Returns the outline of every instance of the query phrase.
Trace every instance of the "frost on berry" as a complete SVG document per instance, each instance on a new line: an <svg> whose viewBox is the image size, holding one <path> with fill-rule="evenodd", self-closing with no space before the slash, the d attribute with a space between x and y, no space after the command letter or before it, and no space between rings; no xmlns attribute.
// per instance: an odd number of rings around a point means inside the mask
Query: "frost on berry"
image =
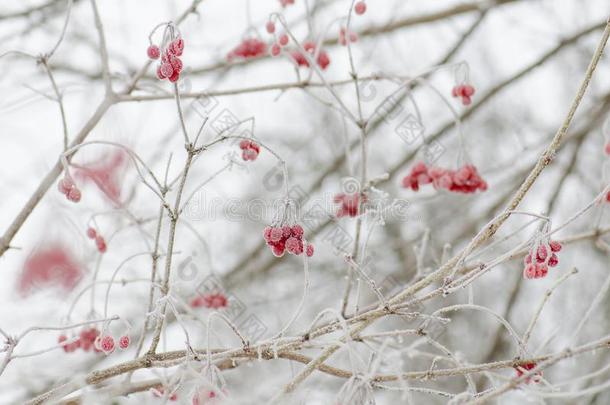
<svg viewBox="0 0 610 405"><path fill-rule="evenodd" d="M305 247L303 239L304 232L301 225L297 224L290 226L285 224L276 226L266 227L264 231L264 237L265 241L270 248L273 254L277 257L282 257L285 252L298 256L301 255L307 248L307 255L309 256L313 255L313 246L309 245Z"/></svg>
<svg viewBox="0 0 610 405"><path fill-rule="evenodd" d="M82 195L81 192L71 178L66 177L58 182L58 189L61 193L65 195L68 200L77 203L81 200Z"/></svg>
<svg viewBox="0 0 610 405"><path fill-rule="evenodd" d="M239 146L242 151L242 159L245 161L255 161L258 156L260 152L260 146L252 140L244 139L240 141Z"/></svg>
<svg viewBox="0 0 610 405"><path fill-rule="evenodd" d="M59 244L55 244L37 248L29 255L24 264L18 283L18 289L21 294L26 295L30 293L33 289L53 286L58 285L67 291L71 291L76 285L82 277L82 268L69 249Z"/></svg>
<svg viewBox="0 0 610 405"><path fill-rule="evenodd" d="M340 193L340 194L335 195L334 200L335 203L340 205L338 210L336 216L340 218L346 216L353 217L357 217L361 198L362 195L362 203L366 202L366 196L359 193L349 194Z"/></svg>
<svg viewBox="0 0 610 405"><path fill-rule="evenodd" d="M115 349L115 342L113 337L109 335L103 335L105 336L98 337L96 341L97 347L99 349L104 353L107 354L111 354Z"/></svg>
<svg viewBox="0 0 610 405"><path fill-rule="evenodd" d="M254 58L262 56L267 54L267 44L261 40L257 38L246 38L227 55L227 59L231 61L237 58L246 59Z"/></svg>
<svg viewBox="0 0 610 405"><path fill-rule="evenodd" d="M363 15L366 11L367 7L365 2L363 1L359 1L355 4L354 9L354 10L357 15Z"/></svg>
<svg viewBox="0 0 610 405"><path fill-rule="evenodd" d="M180 37L175 37L163 49L159 49L155 44L148 48L155 47L162 58L156 70L156 75L159 80L167 80L173 83L177 82L183 69L183 63L180 57L183 53L185 45L184 39ZM158 57L152 59L158 59Z"/></svg>
<svg viewBox="0 0 610 405"><path fill-rule="evenodd" d="M200 388L193 394L192 399L192 405L212 405L217 403L215 399L218 399L218 395L215 390Z"/></svg>
<svg viewBox="0 0 610 405"><path fill-rule="evenodd" d="M524 260L524 269L523 274L525 279L533 279L544 278L548 273L549 267L554 267L558 265L559 259L556 253L560 251L562 247L560 243L556 241L551 240L547 242L541 241L538 245L538 247L532 247Z"/></svg>
<svg viewBox="0 0 610 405"><path fill-rule="evenodd" d="M428 167L424 162L419 162L412 168L410 173L402 179L402 186L418 192L420 185L432 184L435 189L445 189L451 192L462 193L473 193L477 191L487 191L487 184L479 174L475 166L470 164L467 164L456 170L447 169L438 167Z"/></svg>
<svg viewBox="0 0 610 405"><path fill-rule="evenodd" d="M150 59L157 59L159 58L161 53L159 47L156 45L153 44L149 46L147 50L147 54Z"/></svg>
<svg viewBox="0 0 610 405"><path fill-rule="evenodd" d="M281 48L279 44L275 43L271 46L271 47L270 51L271 55L275 57L281 54Z"/></svg>
<svg viewBox="0 0 610 405"><path fill-rule="evenodd" d="M285 34L280 35L278 42L280 46L285 46L289 43L289 39L288 35L284 33Z"/></svg>
<svg viewBox="0 0 610 405"><path fill-rule="evenodd" d="M153 395L154 396L158 398L163 398L165 395L166 388L160 385L150 389L150 391ZM177 401L178 397L177 393L174 392L169 395L168 399L171 401Z"/></svg>
<svg viewBox="0 0 610 405"><path fill-rule="evenodd" d="M472 100L472 96L474 95L475 91L474 87L469 84L461 84L453 87L452 92L452 96L456 98L461 98L462 104L466 106L471 104Z"/></svg>
<svg viewBox="0 0 610 405"><path fill-rule="evenodd" d="M128 335L124 335L120 337L119 342L119 348L123 350L127 349L129 347L130 343L130 338Z"/></svg>
<svg viewBox="0 0 610 405"><path fill-rule="evenodd" d="M266 24L266 30L269 34L273 34L274 33L276 28L275 25L273 21L268 21Z"/></svg>

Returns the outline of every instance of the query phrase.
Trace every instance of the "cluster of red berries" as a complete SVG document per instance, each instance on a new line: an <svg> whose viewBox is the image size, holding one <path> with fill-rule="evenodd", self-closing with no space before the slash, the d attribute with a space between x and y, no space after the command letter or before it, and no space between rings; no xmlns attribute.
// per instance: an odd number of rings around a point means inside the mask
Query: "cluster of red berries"
<svg viewBox="0 0 610 405"><path fill-rule="evenodd" d="M297 224L292 227L288 225L272 227L273 226L267 226L264 230L264 239L271 248L273 253L277 257L282 257L286 251L291 254L296 255L301 255L305 251L306 255L309 257L313 256L314 249L313 245L309 244L305 247L302 239L304 232L303 227Z"/></svg>
<svg viewBox="0 0 610 405"><path fill-rule="evenodd" d="M483 191L487 190L487 183L482 179L474 165L467 164L456 170L447 169L438 167L428 167L424 162L420 162L411 168L410 174L404 177L402 183L403 187L410 188L414 191L419 191L419 185L432 184L435 189L446 189L452 192L465 193L473 193L478 190Z"/></svg>
<svg viewBox="0 0 610 405"><path fill-rule="evenodd" d="M184 46L184 41L180 36L168 44L163 51L156 45L152 44L148 47L147 52L149 58L157 60L161 56L161 63L158 65L156 73L159 80L167 79L171 82L177 82L184 65L179 57L183 54Z"/></svg>
<svg viewBox="0 0 610 405"><path fill-rule="evenodd" d="M150 390L155 397L159 398L163 398L165 394L165 389L163 386L159 385L159 386L151 388ZM173 392L175 393L170 394L170 395L168 399L171 401L177 401L178 397L177 393Z"/></svg>
<svg viewBox="0 0 610 405"><path fill-rule="evenodd" d="M345 46L349 43L353 43L358 41L358 37L357 33L349 31L348 33L347 28L343 27L340 28L339 37L339 43L344 46Z"/></svg>
<svg viewBox="0 0 610 405"><path fill-rule="evenodd" d="M267 44L261 40L257 38L247 38L242 40L242 42L230 52L228 53L227 58L228 61L231 61L236 58L241 58L246 59L258 57L262 56L267 53Z"/></svg>
<svg viewBox="0 0 610 405"><path fill-rule="evenodd" d="M536 250L533 247L529 254L524 258L524 270L523 274L526 279L536 279L545 277L548 273L548 268L557 266L559 262L558 257L556 253L562 249L562 245L556 241L551 240L547 243L541 243ZM535 263L531 260L535 253L536 258Z"/></svg>
<svg viewBox="0 0 610 405"><path fill-rule="evenodd" d="M360 201L360 197L362 197L362 201L364 204L367 200L366 195L360 193L348 194L341 193L334 196L334 203L341 204L337 212L336 216L340 218L345 216L354 217L358 215Z"/></svg>
<svg viewBox="0 0 610 405"><path fill-rule="evenodd" d="M291 52L291 56L298 66L310 67L309 63L306 57L305 57L300 51L296 50ZM330 63L330 59L327 52L324 50L320 50L318 53L317 62L318 66L324 70L327 68ZM304 50L309 53L313 56L316 52L316 44L311 41L306 41L303 45Z"/></svg>
<svg viewBox="0 0 610 405"><path fill-rule="evenodd" d="M359 1L355 4L354 9L354 10L357 15L362 15L366 12L367 8L365 1Z"/></svg>
<svg viewBox="0 0 610 405"><path fill-rule="evenodd" d="M81 331L77 340L73 342L62 344L68 340L67 336L63 334L59 336L58 341L62 346L65 352L73 352L80 348L86 351L93 349L94 352L98 353L102 352L106 354L112 353L115 349L115 341L113 337L109 335L104 335L102 336L97 328L93 327L91 328L86 328ZM118 346L122 351L128 348L130 344L130 338L128 335L124 335L119 338Z"/></svg>
<svg viewBox="0 0 610 405"><path fill-rule="evenodd" d="M71 178L66 176L58 182L58 189L61 193L65 195L68 200L77 203L81 200L81 196L82 196L81 192Z"/></svg>
<svg viewBox="0 0 610 405"><path fill-rule="evenodd" d="M260 152L260 146L253 141L246 139L240 140L239 146L242 151L242 159L245 161L252 161L256 160Z"/></svg>
<svg viewBox="0 0 610 405"><path fill-rule="evenodd" d="M517 377L520 377L527 372L528 372L536 367L538 365L534 362L528 362L530 363L525 363L515 367L516 373L517 373ZM530 383L530 381L536 383L540 382L540 380L542 376L542 372L537 372L535 375L526 379L526 383Z"/></svg>
<svg viewBox="0 0 610 405"><path fill-rule="evenodd" d="M282 7L287 7L289 5L293 5L295 2L295 0L279 0Z"/></svg>
<svg viewBox="0 0 610 405"><path fill-rule="evenodd" d="M69 339L65 334L61 334L58 338L58 343L62 344L62 348L66 353L73 352L80 348L87 352L92 349L96 352L101 352L101 350L95 346L95 342L98 337L100 333L98 329L94 327L89 328L85 328L80 331L78 339L70 343L64 343Z"/></svg>
<svg viewBox="0 0 610 405"><path fill-rule="evenodd" d="M107 246L105 240L101 235L97 234L96 230L94 228L90 227L89 227L86 232L88 238L90 239L94 239L97 248L100 253L105 253L107 249Z"/></svg>
<svg viewBox="0 0 610 405"><path fill-rule="evenodd" d="M228 299L223 293L219 292L215 292L213 293L209 293L204 295L200 295L192 299L189 305L194 308L203 307L213 309L217 309L224 308L228 307L229 303Z"/></svg>
<svg viewBox="0 0 610 405"><path fill-rule="evenodd" d="M471 85L467 84L460 84L462 85L457 85L453 87L452 92L452 96L456 98L459 97L461 98L462 104L466 106L471 104L472 100L471 99L475 92L475 88Z"/></svg>

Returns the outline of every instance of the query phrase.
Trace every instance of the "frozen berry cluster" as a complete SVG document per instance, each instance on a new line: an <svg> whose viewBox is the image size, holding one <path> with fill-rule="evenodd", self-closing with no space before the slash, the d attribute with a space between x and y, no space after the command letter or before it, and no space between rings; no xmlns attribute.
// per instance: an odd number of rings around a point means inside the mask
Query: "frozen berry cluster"
<svg viewBox="0 0 610 405"><path fill-rule="evenodd" d="M163 386L159 385L150 389L150 390L155 397L159 398L163 398L165 395L165 389ZM177 393L173 392L175 393L171 393L167 399L171 401L177 401L178 397Z"/></svg>
<svg viewBox="0 0 610 405"><path fill-rule="evenodd" d="M340 205L338 210L336 216L340 218L345 216L354 217L358 216L361 197L364 204L366 201L366 195L359 193L349 194L341 193L334 196L334 202Z"/></svg>
<svg viewBox="0 0 610 405"><path fill-rule="evenodd" d="M218 399L218 396L214 390L204 389L200 389L193 394L192 401L192 405L209 405L216 404L216 399Z"/></svg>
<svg viewBox="0 0 610 405"><path fill-rule="evenodd" d="M61 193L65 195L68 200L77 203L80 201L82 196L81 192L72 179L68 175L58 182L58 189Z"/></svg>
<svg viewBox="0 0 610 405"><path fill-rule="evenodd" d="M194 308L203 307L213 309L217 309L224 308L228 307L229 303L227 297L223 293L219 292L215 292L213 293L209 293L204 295L200 295L191 300L190 305Z"/></svg>
<svg viewBox="0 0 610 405"><path fill-rule="evenodd" d="M148 47L147 54L149 58L155 60L161 58L160 64L157 67L157 79L162 80L167 79L171 82L177 82L183 67L183 63L180 57L183 53L184 49L184 41L181 37L177 37L168 43L164 50L161 50L158 45L152 44Z"/></svg>
<svg viewBox="0 0 610 405"><path fill-rule="evenodd" d="M413 166L410 173L403 178L402 185L406 188L410 188L414 191L418 192L420 185L432 184L435 189L445 189L452 192L463 193L473 193L477 191L486 191L488 186L479 174L475 166L468 163L457 170L453 170L439 167L428 167L424 162L420 162Z"/></svg>
<svg viewBox="0 0 610 405"><path fill-rule="evenodd" d="M524 269L523 274L526 279L536 279L545 277L548 273L549 267L555 267L559 262L557 252L561 251L562 247L561 243L551 240L547 243L540 243L537 248L533 247L529 254L524 258ZM531 258L535 256L535 263Z"/></svg>
<svg viewBox="0 0 610 405"><path fill-rule="evenodd" d="M267 44L261 40L257 38L246 38L227 55L227 60L231 61L237 58L247 59L259 57L265 55L267 52Z"/></svg>
<svg viewBox="0 0 610 405"><path fill-rule="evenodd" d="M309 61L307 59L299 50L291 51L291 56L297 65L305 67L310 67ZM316 61L319 67L324 70L328 67L330 63L330 59L327 52L321 49L318 53L317 59ZM316 44L311 41L306 41L303 45L303 49L311 55L311 56L315 56L316 52Z"/></svg>
<svg viewBox="0 0 610 405"><path fill-rule="evenodd" d="M98 329L93 327L82 329L79 334L77 339L67 344L68 338L65 334L61 334L58 338L58 342L62 345L63 350L67 353L76 351L77 349L81 349L86 352L90 351L92 348L96 353L101 351L95 346L95 342L98 337L100 333Z"/></svg>
<svg viewBox="0 0 610 405"><path fill-rule="evenodd" d="M267 243L276 257L282 257L285 252L298 256L305 252L308 257L312 256L314 252L314 247L310 244L304 247L303 237L304 231L301 225L296 224L292 226L287 225L279 226L267 226L264 230L264 238Z"/></svg>
<svg viewBox="0 0 610 405"><path fill-rule="evenodd" d="M240 141L239 146L242 151L242 159L245 161L252 161L256 160L260 152L260 146L252 140L244 139Z"/></svg>
<svg viewBox="0 0 610 405"><path fill-rule="evenodd" d="M89 226L86 233L88 238L91 239L95 240L96 247L100 253L105 253L107 249L107 246L105 240L102 236L98 234L94 228L90 227Z"/></svg>
<svg viewBox="0 0 610 405"><path fill-rule="evenodd" d="M462 104L466 106L471 104L472 100L472 96L475 94L475 89L472 85L468 84L460 84L462 85L457 85L453 87L452 92L452 96L455 98L461 98Z"/></svg>

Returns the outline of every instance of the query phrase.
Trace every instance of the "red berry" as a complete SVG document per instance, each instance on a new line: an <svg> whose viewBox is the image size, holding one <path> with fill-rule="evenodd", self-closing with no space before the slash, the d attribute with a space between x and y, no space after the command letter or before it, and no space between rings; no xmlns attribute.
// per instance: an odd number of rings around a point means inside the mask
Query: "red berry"
<svg viewBox="0 0 610 405"><path fill-rule="evenodd" d="M99 235L97 235L95 239L95 241L97 248L100 253L105 253L107 249L106 243L103 237Z"/></svg>
<svg viewBox="0 0 610 405"><path fill-rule="evenodd" d="M275 32L275 25L272 21L268 21L266 24L266 31L271 34Z"/></svg>
<svg viewBox="0 0 610 405"><path fill-rule="evenodd" d="M277 257L282 257L284 254L285 248L285 244L283 243L277 243L272 246L272 253Z"/></svg>
<svg viewBox="0 0 610 405"><path fill-rule="evenodd" d="M366 11L367 7L365 2L364 1L360 1L356 3L354 9L356 14L359 15L363 15Z"/></svg>
<svg viewBox="0 0 610 405"><path fill-rule="evenodd" d="M124 335L120 337L119 342L119 347L124 350L128 348L130 344L130 338L128 335Z"/></svg>
<svg viewBox="0 0 610 405"><path fill-rule="evenodd" d="M606 145L605 147L605 151L606 155L609 155L610 157L610 140Z"/></svg>
<svg viewBox="0 0 610 405"><path fill-rule="evenodd" d="M280 46L285 46L288 44L289 40L289 38L287 34L283 34L279 37L279 41L278 41Z"/></svg>
<svg viewBox="0 0 610 405"><path fill-rule="evenodd" d="M180 74L178 71L174 71L173 74L167 79L171 82L174 83L178 81Z"/></svg>
<svg viewBox="0 0 610 405"><path fill-rule="evenodd" d="M172 66L169 62L165 62L161 64L161 73L162 73L164 77L170 78L173 75L174 71Z"/></svg>
<svg viewBox="0 0 610 405"><path fill-rule="evenodd" d="M183 64L180 58L172 55L170 58L170 63L172 66L174 73L179 73L181 72L183 68Z"/></svg>
<svg viewBox="0 0 610 405"><path fill-rule="evenodd" d="M168 50L176 56L181 56L183 52L184 46L184 41L182 38L178 38L171 42L171 43L168 48Z"/></svg>
<svg viewBox="0 0 610 405"><path fill-rule="evenodd" d="M150 45L147 50L147 54L150 59L158 59L160 56L160 50L158 46L156 45Z"/></svg>
<svg viewBox="0 0 610 405"><path fill-rule="evenodd" d="M97 234L96 233L95 229L94 229L91 227L89 227L86 232L88 238L93 239L95 238Z"/></svg>
<svg viewBox="0 0 610 405"><path fill-rule="evenodd" d="M557 252L561 251L562 247L561 243L557 241L552 240L549 242L549 246L552 252Z"/></svg>
<svg viewBox="0 0 610 405"><path fill-rule="evenodd" d="M278 242L282 239L283 235L282 229L277 227L273 227L270 234L270 240L273 242Z"/></svg>
<svg viewBox="0 0 610 405"><path fill-rule="evenodd" d="M113 337L109 335L106 335L101 338L99 342L99 347L104 353L109 354L113 352L115 348L115 343Z"/></svg>
<svg viewBox="0 0 610 405"><path fill-rule="evenodd" d="M557 265L559 262L557 255L554 252L549 259L548 264L548 266L553 267L557 266Z"/></svg>
<svg viewBox="0 0 610 405"><path fill-rule="evenodd" d="M301 225L297 224L292 227L291 232L292 236L293 236L299 239L302 238L304 231Z"/></svg>
<svg viewBox="0 0 610 405"><path fill-rule="evenodd" d="M274 43L271 48L271 55L274 56L274 57L279 55L281 51L280 45L279 45L276 43Z"/></svg>
<svg viewBox="0 0 610 405"><path fill-rule="evenodd" d="M81 199L81 193L79 189L74 186L68 193L67 196L68 200L73 201L71 202L78 203Z"/></svg>
<svg viewBox="0 0 610 405"><path fill-rule="evenodd" d="M306 250L306 254L308 257L312 257L314 253L314 246L310 244L308 244Z"/></svg>
<svg viewBox="0 0 610 405"><path fill-rule="evenodd" d="M166 78L161 68L161 66L160 64L157 68L156 73L158 79L161 80L165 79Z"/></svg>

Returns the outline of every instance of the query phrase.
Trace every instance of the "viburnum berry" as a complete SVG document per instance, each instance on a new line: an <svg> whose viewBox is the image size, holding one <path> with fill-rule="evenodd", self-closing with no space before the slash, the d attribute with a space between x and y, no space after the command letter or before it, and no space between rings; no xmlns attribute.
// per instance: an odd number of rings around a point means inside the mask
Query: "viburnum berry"
<svg viewBox="0 0 610 405"><path fill-rule="evenodd" d="M159 47L156 45L152 44L148 47L147 52L147 54L150 59L157 59L159 58L161 53Z"/></svg>
<svg viewBox="0 0 610 405"><path fill-rule="evenodd" d="M282 7L287 7L289 5L293 5L295 1L296 0L279 0Z"/></svg>
<svg viewBox="0 0 610 405"><path fill-rule="evenodd" d="M131 340L130 342L130 338L128 335L124 335L119 338L119 348L123 350L127 349L129 347Z"/></svg>
<svg viewBox="0 0 610 405"><path fill-rule="evenodd" d="M236 47L227 55L227 59L231 61L235 58L240 58L247 59L252 58L259 57L267 53L267 44L259 39L257 38L246 38Z"/></svg>
<svg viewBox="0 0 610 405"><path fill-rule="evenodd" d="M105 253L107 249L107 246L105 240L101 235L97 235L95 238L96 247L100 253Z"/></svg>
<svg viewBox="0 0 610 405"><path fill-rule="evenodd" d="M113 337L109 335L104 335L106 336L98 337L98 341L97 344L98 348L106 354L111 354L115 349L115 342Z"/></svg>
<svg viewBox="0 0 610 405"><path fill-rule="evenodd" d="M609 202L610 202L610 191L609 191L606 196L606 201Z"/></svg>
<svg viewBox="0 0 610 405"><path fill-rule="evenodd" d="M271 48L270 52L273 57L278 56L281 52L281 46L276 43L274 43L271 47Z"/></svg>
<svg viewBox="0 0 610 405"><path fill-rule="evenodd" d="M177 57L181 56L183 54L184 46L184 40L179 37L172 41L168 47L168 51L172 54Z"/></svg>
<svg viewBox="0 0 610 405"><path fill-rule="evenodd" d="M68 200L77 203L81 200L81 192L75 184L70 178L66 177L58 182L58 189L61 193L65 195Z"/></svg>
<svg viewBox="0 0 610 405"><path fill-rule="evenodd" d="M610 156L610 140L605 146L605 151L606 155Z"/></svg>
<svg viewBox="0 0 610 405"><path fill-rule="evenodd" d="M273 34L274 33L276 29L275 24L273 21L268 21L266 24L266 30L269 34Z"/></svg>
<svg viewBox="0 0 610 405"><path fill-rule="evenodd" d="M257 158L260 152L260 146L252 140L244 139L240 141L239 146L242 151L242 160L247 161L252 160L253 162Z"/></svg>
<svg viewBox="0 0 610 405"><path fill-rule="evenodd" d="M354 9L354 10L357 15L363 15L366 11L367 7L365 2L363 1L359 1L355 4Z"/></svg>
<svg viewBox="0 0 610 405"><path fill-rule="evenodd" d="M211 293L208 293L202 296L198 296L192 300L190 304L192 308L203 307L213 309L217 309L224 308L228 307L229 303L228 299L224 293L220 292L215 292Z"/></svg>
<svg viewBox="0 0 610 405"><path fill-rule="evenodd" d="M160 65L161 72L164 78L168 78L172 76L174 72L174 70L170 62L165 62Z"/></svg>
<svg viewBox="0 0 610 405"><path fill-rule="evenodd" d="M301 225L297 224L291 226L287 225L273 226L267 226L262 233L267 244L271 249L273 254L277 257L282 257L285 252L298 256L302 254L305 249L308 256L313 256L313 245L308 245L305 248L303 239L304 231Z"/></svg>
<svg viewBox="0 0 610 405"><path fill-rule="evenodd" d="M466 106L471 104L472 100L472 96L475 94L475 89L472 85L468 84L461 84L453 87L452 92L452 96L456 98L459 97L461 98L462 104Z"/></svg>
<svg viewBox="0 0 610 405"><path fill-rule="evenodd" d="M465 193L473 193L477 191L486 191L488 186L486 182L482 179L474 165L467 164L456 170L447 169L438 167L427 167L425 163L420 162L413 166L410 173L402 179L402 183L403 187L410 188L414 191L418 191L420 186L426 184L432 184L435 189L445 189L452 192Z"/></svg>
<svg viewBox="0 0 610 405"><path fill-rule="evenodd" d="M366 195L360 193L348 194L341 193L334 196L334 202L340 204L339 210L337 212L336 216L340 218L345 216L356 217L358 213L360 203L360 199L362 196L362 203L366 202Z"/></svg>
<svg viewBox="0 0 610 405"><path fill-rule="evenodd" d="M215 399L217 398L217 393L213 390L204 389L200 389L193 395L192 400L192 405L204 405L216 403Z"/></svg>
<svg viewBox="0 0 610 405"><path fill-rule="evenodd" d="M286 46L289 42L289 36L285 33L279 36L278 42L280 46Z"/></svg>
<svg viewBox="0 0 610 405"><path fill-rule="evenodd" d="M344 46L346 46L350 41L350 43L357 42L358 38L358 37L357 33L353 32L348 32L346 28L341 26L339 34L339 43Z"/></svg>
<svg viewBox="0 0 610 405"><path fill-rule="evenodd" d="M94 228L90 227L89 227L86 232L87 237L91 239L93 239L95 238L97 234Z"/></svg>

